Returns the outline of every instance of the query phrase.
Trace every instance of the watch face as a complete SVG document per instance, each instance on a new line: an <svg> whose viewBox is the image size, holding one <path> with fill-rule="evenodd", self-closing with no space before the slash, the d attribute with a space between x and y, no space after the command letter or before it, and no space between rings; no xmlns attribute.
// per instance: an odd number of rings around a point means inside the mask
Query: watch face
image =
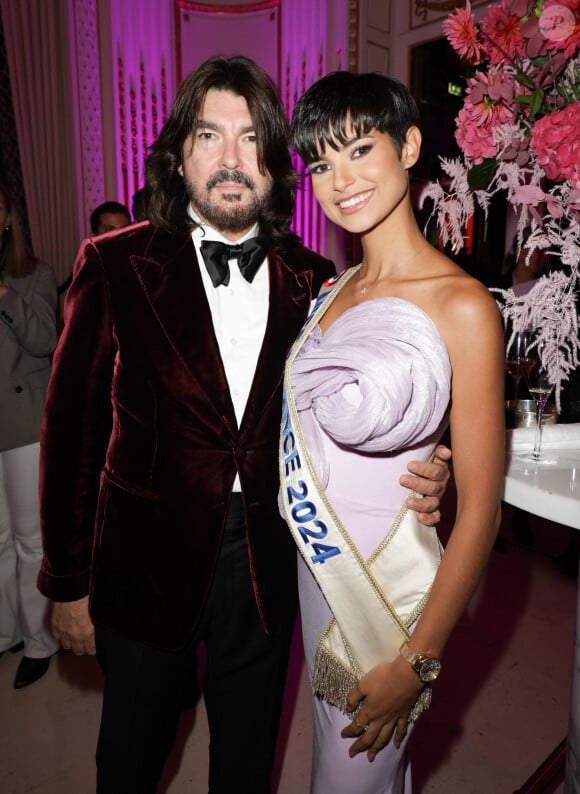
<svg viewBox="0 0 580 794"><path fill-rule="evenodd" d="M419 675L422 681L427 683L435 680L438 676L441 670L441 663L438 659L430 658L423 661L420 666Z"/></svg>

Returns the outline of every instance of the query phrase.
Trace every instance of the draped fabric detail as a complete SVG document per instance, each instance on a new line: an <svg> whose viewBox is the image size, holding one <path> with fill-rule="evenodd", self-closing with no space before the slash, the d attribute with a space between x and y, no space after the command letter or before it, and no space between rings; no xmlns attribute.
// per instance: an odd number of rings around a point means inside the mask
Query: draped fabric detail
<svg viewBox="0 0 580 794"><path fill-rule="evenodd" d="M323 335L319 326L315 326L293 363L291 382L297 408L307 436L313 444L310 453L322 485L327 483L328 469L317 435L323 431L340 445L367 453L383 453L412 445L436 432L443 418L448 399L451 370L447 351L436 327L429 317L415 305L397 298L380 298L359 304L343 313Z"/></svg>

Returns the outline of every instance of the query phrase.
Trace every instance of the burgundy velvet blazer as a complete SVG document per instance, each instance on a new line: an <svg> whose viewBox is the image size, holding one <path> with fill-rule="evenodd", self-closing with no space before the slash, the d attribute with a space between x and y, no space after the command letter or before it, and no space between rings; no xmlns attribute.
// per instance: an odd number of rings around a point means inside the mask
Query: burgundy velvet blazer
<svg viewBox="0 0 580 794"><path fill-rule="evenodd" d="M283 369L287 351L306 318L311 299L335 269L331 262L300 246L283 256L269 255L270 299L266 333L242 424L238 427L190 234L172 236L145 223L82 244L65 307L65 327L55 354L43 424L41 460L41 505L44 557L38 581L41 592L55 601L77 600L89 593L93 621L165 649L179 649L189 640L200 616L211 583L235 476L240 473L252 574L257 605L267 632L296 605L296 555L293 541L278 512L277 496L279 484L277 456Z"/></svg>

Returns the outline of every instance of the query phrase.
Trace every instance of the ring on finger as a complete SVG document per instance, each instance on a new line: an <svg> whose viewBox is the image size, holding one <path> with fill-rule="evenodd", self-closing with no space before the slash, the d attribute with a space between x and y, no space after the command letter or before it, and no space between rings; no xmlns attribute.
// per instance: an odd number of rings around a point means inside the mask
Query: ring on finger
<svg viewBox="0 0 580 794"><path fill-rule="evenodd" d="M357 727L365 732L367 732L369 729L369 724L363 725L360 724L356 718L355 719L354 721Z"/></svg>

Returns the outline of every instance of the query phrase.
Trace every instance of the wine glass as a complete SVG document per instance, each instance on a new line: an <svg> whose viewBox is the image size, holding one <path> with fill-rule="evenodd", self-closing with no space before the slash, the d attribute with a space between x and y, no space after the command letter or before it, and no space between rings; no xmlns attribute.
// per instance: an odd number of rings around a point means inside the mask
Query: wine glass
<svg viewBox="0 0 580 794"><path fill-rule="evenodd" d="M535 462L548 463L557 463L557 458L547 456L541 452L541 448L543 424L542 420L545 406L554 387L549 379L547 371L542 360L543 343L534 337L533 333L528 333L528 346L525 358L524 373L527 385L536 407L536 427L533 451L526 458Z"/></svg>
<svg viewBox="0 0 580 794"><path fill-rule="evenodd" d="M506 342L506 347L505 368L515 382L514 393L514 400L517 401L519 396L519 385L525 373L527 351L530 341L530 332L526 329L515 332L509 327L505 334Z"/></svg>

